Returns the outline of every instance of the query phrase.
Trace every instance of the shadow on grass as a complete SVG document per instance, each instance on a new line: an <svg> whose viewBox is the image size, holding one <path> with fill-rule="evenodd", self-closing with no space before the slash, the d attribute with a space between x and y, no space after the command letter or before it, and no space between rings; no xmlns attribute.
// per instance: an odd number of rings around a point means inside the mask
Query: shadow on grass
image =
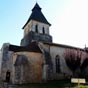
<svg viewBox="0 0 88 88"><path fill-rule="evenodd" d="M57 80L59 81L54 80L53 81L49 81L46 83L32 83L26 84L18 85L17 84L15 88L71 88L71 85L70 80Z"/></svg>

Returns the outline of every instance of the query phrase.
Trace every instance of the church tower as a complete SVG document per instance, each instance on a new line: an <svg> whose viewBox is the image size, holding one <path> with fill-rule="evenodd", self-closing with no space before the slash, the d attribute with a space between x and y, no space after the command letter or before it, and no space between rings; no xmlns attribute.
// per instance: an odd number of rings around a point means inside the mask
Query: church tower
<svg viewBox="0 0 88 88"><path fill-rule="evenodd" d="M32 12L28 20L25 25L24 25L22 29L24 30L24 36L22 40L21 41L21 45L24 46L28 45L29 44L33 41L49 42L52 42L52 36L50 36L49 32L49 28L51 25L44 16L42 12L41 13L41 9L40 6L36 3L33 9L32 8Z"/></svg>

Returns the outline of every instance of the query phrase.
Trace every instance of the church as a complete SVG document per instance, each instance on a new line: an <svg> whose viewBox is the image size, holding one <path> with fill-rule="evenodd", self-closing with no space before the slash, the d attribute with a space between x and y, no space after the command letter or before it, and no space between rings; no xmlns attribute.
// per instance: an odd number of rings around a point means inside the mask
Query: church
<svg viewBox="0 0 88 88"><path fill-rule="evenodd" d="M8 43L4 43L1 49L0 54L0 76L3 81L7 80L8 81L12 82L14 84L33 83L40 82L46 82L50 80L58 80L73 77L88 77L88 51L86 48L84 49L66 45L53 43L53 38L50 34L50 30L49 28L51 25L47 20L43 14L41 10L41 7L36 3L32 10L32 12L29 18L22 28L24 32L24 35L21 41L20 46L16 45L13 45Z"/></svg>

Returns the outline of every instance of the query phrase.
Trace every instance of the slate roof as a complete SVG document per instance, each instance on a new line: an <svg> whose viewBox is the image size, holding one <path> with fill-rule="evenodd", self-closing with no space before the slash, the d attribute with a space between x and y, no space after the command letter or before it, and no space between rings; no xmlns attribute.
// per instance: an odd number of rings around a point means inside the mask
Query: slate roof
<svg viewBox="0 0 88 88"><path fill-rule="evenodd" d="M42 53L42 52L38 46L36 42L33 42L31 43L27 46L22 46L10 45L9 47L9 51L19 52L26 51L31 52L35 52Z"/></svg>
<svg viewBox="0 0 88 88"><path fill-rule="evenodd" d="M50 26L51 25L44 16L42 12L41 13L41 9L40 6L36 3L33 9L32 8L32 12L28 20L24 26L23 25L23 30L24 28L28 23L30 20L35 20L49 25Z"/></svg>

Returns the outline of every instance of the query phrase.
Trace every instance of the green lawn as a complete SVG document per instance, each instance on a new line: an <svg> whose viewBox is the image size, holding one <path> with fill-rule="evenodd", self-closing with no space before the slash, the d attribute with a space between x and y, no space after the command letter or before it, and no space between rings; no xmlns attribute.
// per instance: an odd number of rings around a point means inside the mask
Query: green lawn
<svg viewBox="0 0 88 88"><path fill-rule="evenodd" d="M33 83L20 85L18 85L14 88L66 88L64 87L70 88L68 87L72 85L70 85L70 80L62 80L58 81L53 81L45 83Z"/></svg>
<svg viewBox="0 0 88 88"><path fill-rule="evenodd" d="M88 85L80 85L79 88L88 88ZM79 86L75 87L78 88L78 87Z"/></svg>
<svg viewBox="0 0 88 88"><path fill-rule="evenodd" d="M78 87L77 84L73 85L70 83L70 80L61 80L59 81L53 81L45 83L32 83L28 84L16 85L15 88L78 88ZM88 88L88 86L86 85L82 86L84 85L80 85L80 87L79 88Z"/></svg>

